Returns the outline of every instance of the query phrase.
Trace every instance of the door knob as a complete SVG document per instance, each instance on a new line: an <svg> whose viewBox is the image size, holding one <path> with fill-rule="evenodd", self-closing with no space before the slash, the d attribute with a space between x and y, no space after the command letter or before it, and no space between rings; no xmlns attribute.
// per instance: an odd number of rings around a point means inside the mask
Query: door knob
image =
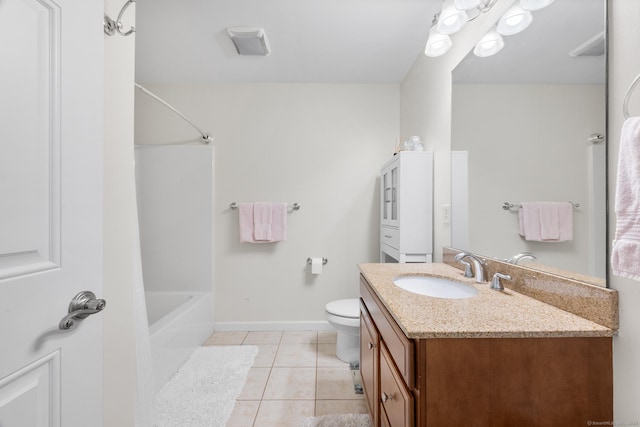
<svg viewBox="0 0 640 427"><path fill-rule="evenodd" d="M62 318L59 324L59 329L64 330L71 329L74 325L76 320L80 320L103 310L106 305L106 301L103 299L97 299L94 293L90 291L82 291L75 296L70 302L67 315Z"/></svg>

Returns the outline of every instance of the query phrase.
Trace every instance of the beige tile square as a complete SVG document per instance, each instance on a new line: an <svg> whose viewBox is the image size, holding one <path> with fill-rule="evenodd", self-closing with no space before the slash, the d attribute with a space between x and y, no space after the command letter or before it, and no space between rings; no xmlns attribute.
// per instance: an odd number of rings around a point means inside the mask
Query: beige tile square
<svg viewBox="0 0 640 427"><path fill-rule="evenodd" d="M218 331L211 334L202 346L221 345L241 345L247 334L247 331Z"/></svg>
<svg viewBox="0 0 640 427"><path fill-rule="evenodd" d="M258 400L262 399L264 390L268 380L271 368L260 368L252 367L249 371L243 389L237 399L240 400Z"/></svg>
<svg viewBox="0 0 640 427"><path fill-rule="evenodd" d="M317 378L316 399L338 400L341 399L364 399L364 395L355 393L353 378L353 374L349 368L317 368Z"/></svg>
<svg viewBox="0 0 640 427"><path fill-rule="evenodd" d="M336 347L335 343L331 344L322 344L318 343L318 354L317 367L327 367L348 368L350 364L344 362L337 358L335 353Z"/></svg>
<svg viewBox="0 0 640 427"><path fill-rule="evenodd" d="M284 331L282 337L281 344L313 344L317 343L318 339L318 331Z"/></svg>
<svg viewBox="0 0 640 427"><path fill-rule="evenodd" d="M316 372L316 368L278 368L274 367L271 371L263 397L263 399L271 400L294 399L315 399Z"/></svg>
<svg viewBox="0 0 640 427"><path fill-rule="evenodd" d="M318 331L318 343L336 343L337 339L337 331Z"/></svg>
<svg viewBox="0 0 640 427"><path fill-rule="evenodd" d="M317 351L317 344L313 343L314 344L280 344L274 360L274 367L316 367Z"/></svg>
<svg viewBox="0 0 640 427"><path fill-rule="evenodd" d="M264 344L260 345L257 345L259 351L253 364L253 367L272 367L278 347L278 344Z"/></svg>
<svg viewBox="0 0 640 427"><path fill-rule="evenodd" d="M225 426L228 427L249 427L253 425L255 419L260 405L260 401L236 401L233 411Z"/></svg>
<svg viewBox="0 0 640 427"><path fill-rule="evenodd" d="M319 416L336 414L361 413L368 413L368 409L366 400L316 400L316 409L315 416Z"/></svg>
<svg viewBox="0 0 640 427"><path fill-rule="evenodd" d="M279 344L283 333L282 331L250 331L247 335L242 344Z"/></svg>
<svg viewBox="0 0 640 427"><path fill-rule="evenodd" d="M314 416L314 410L315 402L312 400L279 400L269 401L263 400L261 404L253 427L301 427L304 418Z"/></svg>

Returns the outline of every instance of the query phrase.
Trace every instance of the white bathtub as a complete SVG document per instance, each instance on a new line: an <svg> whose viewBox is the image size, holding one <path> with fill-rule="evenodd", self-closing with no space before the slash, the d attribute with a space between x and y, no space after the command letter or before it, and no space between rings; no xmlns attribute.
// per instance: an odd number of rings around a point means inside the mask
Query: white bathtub
<svg viewBox="0 0 640 427"><path fill-rule="evenodd" d="M182 365L196 348L202 344L213 331L212 306L212 293L196 292L166 292L154 291L145 293L151 338L151 350L153 362L156 392L160 389Z"/></svg>

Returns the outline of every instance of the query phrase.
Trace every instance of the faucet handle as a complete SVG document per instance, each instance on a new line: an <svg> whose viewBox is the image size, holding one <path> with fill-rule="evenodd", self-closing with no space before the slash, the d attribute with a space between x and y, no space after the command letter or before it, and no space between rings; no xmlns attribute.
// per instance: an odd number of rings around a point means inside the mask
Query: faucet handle
<svg viewBox="0 0 640 427"><path fill-rule="evenodd" d="M500 281L500 279L510 280L513 278L509 275L503 274L497 272L493 275L492 282L490 288L490 289L495 290L502 291L505 289Z"/></svg>
<svg viewBox="0 0 640 427"><path fill-rule="evenodd" d="M474 276L472 272L471 265L470 263L461 259L461 260L457 261L464 266L464 277L470 278Z"/></svg>

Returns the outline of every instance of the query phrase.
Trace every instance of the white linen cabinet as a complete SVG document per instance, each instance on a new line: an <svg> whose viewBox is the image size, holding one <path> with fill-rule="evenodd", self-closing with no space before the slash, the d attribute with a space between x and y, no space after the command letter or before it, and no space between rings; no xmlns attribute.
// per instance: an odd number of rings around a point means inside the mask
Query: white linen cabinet
<svg viewBox="0 0 640 427"><path fill-rule="evenodd" d="M432 262L433 244L433 152L414 152L404 151L398 153L382 166L380 182L381 193L380 244L380 262Z"/></svg>

